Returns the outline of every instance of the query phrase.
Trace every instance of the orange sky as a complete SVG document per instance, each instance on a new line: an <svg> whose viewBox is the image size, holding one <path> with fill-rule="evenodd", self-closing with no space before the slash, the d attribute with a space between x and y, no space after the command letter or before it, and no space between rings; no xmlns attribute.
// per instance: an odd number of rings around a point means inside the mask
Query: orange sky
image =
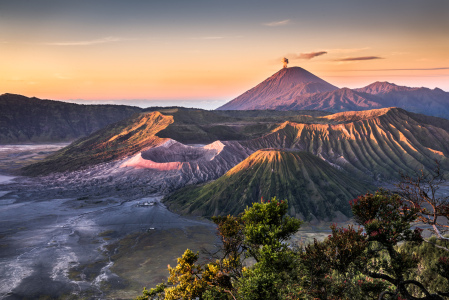
<svg viewBox="0 0 449 300"><path fill-rule="evenodd" d="M271 75L282 67L281 58L285 56L290 60L289 66L300 66L339 87L360 87L376 81L389 81L400 85L436 87L449 91L449 1L429 0L424 7L422 1L402 0L396 2L380 1L375 5L353 1L317 1L306 5L287 0L274 3L270 1L247 2L229 1L220 4L196 0L187 2L146 3L149 1L104 1L63 4L59 1L44 1L36 7L26 1L19 0L12 3L0 3L0 93L14 93L51 99L122 100L131 99L164 100L213 100L223 103L239 95ZM399 14L394 12L395 7L401 9ZM279 9L283 5L289 9Z"/></svg>

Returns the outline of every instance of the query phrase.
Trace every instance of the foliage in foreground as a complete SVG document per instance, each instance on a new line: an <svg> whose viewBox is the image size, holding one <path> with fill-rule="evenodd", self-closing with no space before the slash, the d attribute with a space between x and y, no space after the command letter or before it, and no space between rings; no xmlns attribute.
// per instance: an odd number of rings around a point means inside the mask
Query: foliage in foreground
<svg viewBox="0 0 449 300"><path fill-rule="evenodd" d="M412 228L412 224L420 217L421 210L399 196L385 191L362 195L350 203L356 221L361 227L340 228L331 225L332 233L322 242L317 241L303 248L295 248L286 242L299 229L301 222L286 215L288 207L286 201L278 201L275 197L266 203L255 203L241 215L214 218L222 244L220 251L213 254L214 259L204 264L198 263L199 254L188 250L179 258L177 267L169 267L170 275L167 282L145 291L137 300L152 299L355 299L447 299L449 295L449 254L442 248L435 249L435 244L425 243L426 247L432 247L424 252L420 252L423 240L420 228ZM245 261L248 257L255 262L251 267L245 266ZM427 252L433 253L430 257Z"/></svg>

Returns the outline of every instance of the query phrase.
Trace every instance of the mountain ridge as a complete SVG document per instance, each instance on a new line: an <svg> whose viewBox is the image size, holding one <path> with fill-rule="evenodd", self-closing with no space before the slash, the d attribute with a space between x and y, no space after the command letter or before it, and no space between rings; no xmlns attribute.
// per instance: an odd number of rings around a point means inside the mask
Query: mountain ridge
<svg viewBox="0 0 449 300"><path fill-rule="evenodd" d="M33 97L31 98L20 95L7 93L0 95L0 144L40 142L54 142L71 141L88 135L108 125L124 119L142 111L142 108L122 105L82 105L53 100L44 100Z"/></svg>
<svg viewBox="0 0 449 300"><path fill-rule="evenodd" d="M303 123L285 122L264 136L252 140L239 142L244 146L254 150L271 147L278 148L293 149L310 152L360 178L383 181L399 179L399 172L413 174L421 169L425 171L432 171L435 166L435 160L439 160L442 168L449 171L449 146L449 120L432 117L411 113L399 108L388 108L375 110L358 112L344 112L318 118L327 122L309 124Z"/></svg>
<svg viewBox="0 0 449 300"><path fill-rule="evenodd" d="M223 119L217 118L218 124L213 122L206 124L210 128L228 128L213 131L213 137L224 145L223 157L238 157L232 164L228 164L224 167L207 163L187 163L182 165L191 168L197 168L201 174L201 168L218 168L220 172L210 173L217 174L228 169L254 152L263 148L279 148L290 150L310 152L336 167L365 180L398 180L399 172L412 173L420 169L431 171L434 167L435 160L439 160L443 169L449 171L449 120L411 113L399 108L385 108L376 110L345 112L306 118L304 122L288 120L281 123L273 122L260 124L257 117L254 124L237 125L233 122L223 124ZM112 125L72 144L40 163L23 169L24 174L31 175L45 174L86 168L95 164L116 160L122 160L160 145L173 138L168 129L177 124L176 117L158 112L147 112L140 115L151 114L156 115L166 121L158 121L148 117L141 128L135 124L141 121L138 116ZM227 139L230 131L240 134L241 140ZM206 133L209 129L194 124L190 127ZM139 160L148 156L136 157L139 166L153 165ZM206 139L204 144L215 142ZM193 111L193 117L200 112ZM151 131L141 131L149 127ZM189 134L196 135L196 130ZM132 130L125 128L137 128ZM161 152L157 155L165 155Z"/></svg>
<svg viewBox="0 0 449 300"><path fill-rule="evenodd" d="M305 74L312 74L298 66L280 70L267 79L248 91L218 108L216 110L253 110L257 109L262 110L321 110L335 113L350 110L365 110L389 107L399 107L412 112L425 114L449 119L449 93L438 88L432 89L421 87L409 87L397 85L393 83L377 81L364 87L355 89L343 88L339 89L315 76L305 80L313 80L313 83L305 82L291 85L290 80L285 80L281 74L290 72L294 73L298 70ZM272 87L272 82L275 82L278 89L275 93L270 92ZM317 85L322 87L313 89L305 87L309 84Z"/></svg>

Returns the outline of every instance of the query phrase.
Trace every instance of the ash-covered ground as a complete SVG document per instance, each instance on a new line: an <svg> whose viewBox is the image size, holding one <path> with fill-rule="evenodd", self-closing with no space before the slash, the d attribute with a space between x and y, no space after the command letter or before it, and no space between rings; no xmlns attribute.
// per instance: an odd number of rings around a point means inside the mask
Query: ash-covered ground
<svg viewBox="0 0 449 300"><path fill-rule="evenodd" d="M167 276L166 263L176 264L175 258L181 256L184 249L189 246L198 250L206 244L215 243L214 227L210 222L186 218L170 212L160 201L165 185L156 187L150 184L161 180L144 169L130 174L117 169L120 174L110 175L111 164L98 167L86 172L54 175L43 178L29 178L14 176L9 174L28 161L39 159L63 146L46 147L29 145L23 146L1 146L0 157L3 172L0 177L0 299L36 299L47 296L57 299L127 299L136 297L145 286L150 287ZM139 268L122 258L133 256L132 252L143 249L134 249L130 239L137 243L144 241L148 252L139 253L138 259L146 261L152 260ZM164 182L171 181L166 176ZM120 262L114 265L114 259Z"/></svg>

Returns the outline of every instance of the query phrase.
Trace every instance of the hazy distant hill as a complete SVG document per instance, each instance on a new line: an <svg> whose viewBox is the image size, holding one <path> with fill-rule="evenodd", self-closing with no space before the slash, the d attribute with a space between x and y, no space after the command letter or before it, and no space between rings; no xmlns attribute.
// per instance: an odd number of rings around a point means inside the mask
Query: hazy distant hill
<svg viewBox="0 0 449 300"><path fill-rule="evenodd" d="M423 88L413 88L401 86L386 82L376 82L363 88L353 89L344 88L339 89L301 68L293 67L280 70L269 78L250 90L222 106L217 110L267 110L322 110L332 112L339 112L357 110L365 110L390 107L399 107L414 112L440 117L449 118L449 93L437 88L433 89Z"/></svg>
<svg viewBox="0 0 449 300"><path fill-rule="evenodd" d="M170 208L185 213L208 216L217 215L237 214L243 212L245 208L262 197L267 200L274 196L280 199L289 199L289 214L307 220L317 218L321 220L336 217L339 212L347 217L351 216L348 201L375 187L358 182L352 177L327 163L318 157L306 152L289 151L270 149L264 149L256 152L230 170L226 174L214 181L204 185L187 187L177 191L168 197L164 201Z"/></svg>
<svg viewBox="0 0 449 300"><path fill-rule="evenodd" d="M416 88L402 86L398 86L394 84L386 82L376 82L363 88L353 90L355 91L377 96L373 99L382 99L378 101L383 107L390 106L400 107L409 111L429 115L440 117L449 118L449 93L438 88L432 89L422 87Z"/></svg>
<svg viewBox="0 0 449 300"><path fill-rule="evenodd" d="M129 117L133 114L141 111L141 108L121 105L81 105L68 103L59 101L43 100L36 98L29 98L24 96L12 94L4 94L0 96L0 144L31 142L56 142L73 140L90 134L110 124Z"/></svg>

